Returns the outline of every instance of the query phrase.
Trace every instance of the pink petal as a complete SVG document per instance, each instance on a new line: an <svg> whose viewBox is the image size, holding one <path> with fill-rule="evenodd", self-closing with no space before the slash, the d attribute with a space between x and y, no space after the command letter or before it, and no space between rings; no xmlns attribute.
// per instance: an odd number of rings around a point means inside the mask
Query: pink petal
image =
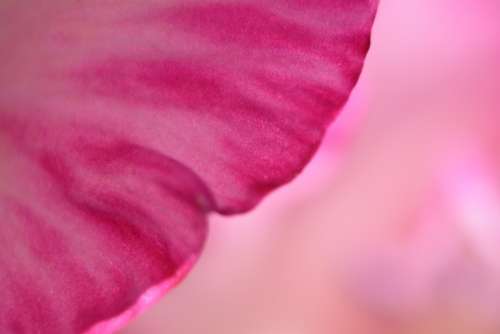
<svg viewBox="0 0 500 334"><path fill-rule="evenodd" d="M0 34L2 67L0 71L0 216L3 228L0 238L4 247L0 260L3 301L0 311L0 332L72 333L87 330L97 323L142 307L140 296L150 288L173 285L199 255L207 232L206 214L211 211L231 213L249 210L269 191L290 180L300 171L316 149L327 126L345 102L358 77L369 45L369 35L377 2L367 0L214 2L156 1L25 1L0 3ZM105 332L115 328L104 323L92 329Z"/></svg>

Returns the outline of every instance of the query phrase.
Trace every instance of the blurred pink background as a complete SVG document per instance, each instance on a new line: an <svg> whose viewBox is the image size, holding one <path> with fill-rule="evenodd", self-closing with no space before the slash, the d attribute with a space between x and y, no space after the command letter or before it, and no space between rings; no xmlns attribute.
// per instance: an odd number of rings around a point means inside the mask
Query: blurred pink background
<svg viewBox="0 0 500 334"><path fill-rule="evenodd" d="M500 2L496 0L381 0L372 46L361 80L343 114L333 126L319 153L301 176L269 197L252 213L238 217L212 217L210 238L203 256L188 278L156 305L122 330L121 334L188 334L211 333L223 334L440 333L500 333Z"/></svg>

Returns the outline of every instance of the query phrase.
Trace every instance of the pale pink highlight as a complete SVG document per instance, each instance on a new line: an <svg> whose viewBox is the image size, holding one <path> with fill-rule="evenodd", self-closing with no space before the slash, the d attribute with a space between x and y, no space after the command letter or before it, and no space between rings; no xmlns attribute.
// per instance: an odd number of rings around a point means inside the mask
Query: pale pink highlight
<svg viewBox="0 0 500 334"><path fill-rule="evenodd" d="M113 333L121 329L125 326L132 320L142 314L149 307L163 297L166 293L177 285L189 272L198 259L195 255L185 262L183 266L179 268L175 274L159 284L151 287L142 294L138 299L136 303L120 314L110 319L97 323L83 334L108 334Z"/></svg>

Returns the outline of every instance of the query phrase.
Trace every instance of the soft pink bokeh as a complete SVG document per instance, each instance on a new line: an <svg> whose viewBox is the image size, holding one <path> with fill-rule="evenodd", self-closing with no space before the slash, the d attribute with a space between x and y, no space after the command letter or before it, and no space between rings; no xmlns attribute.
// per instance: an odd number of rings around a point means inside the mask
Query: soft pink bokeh
<svg viewBox="0 0 500 334"><path fill-rule="evenodd" d="M271 334L390 333L498 333L500 327L500 155L500 2L493 0L381 0L372 47L363 76L343 115L334 126L315 160L296 181L271 196L253 213L235 218L212 217L212 233L203 257L188 279L150 310L123 330L122 334L163 333Z"/></svg>

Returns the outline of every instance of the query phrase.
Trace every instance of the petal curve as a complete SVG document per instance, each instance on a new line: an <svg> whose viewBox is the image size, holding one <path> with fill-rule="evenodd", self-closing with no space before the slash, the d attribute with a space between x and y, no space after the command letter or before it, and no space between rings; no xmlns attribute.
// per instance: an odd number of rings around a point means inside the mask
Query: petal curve
<svg viewBox="0 0 500 334"><path fill-rule="evenodd" d="M71 333L84 331L96 323L120 314L136 302L138 297L151 287L174 277L200 253L206 234L206 214L211 211L234 213L250 210L266 193L292 179L304 166L318 146L326 127L345 103L359 75L368 48L376 2L368 0L189 1L174 0L120 1L61 1L44 2L7 0L0 5L1 41L0 96L0 229L4 255L0 257L0 287L6 291L0 313L1 332Z"/></svg>

